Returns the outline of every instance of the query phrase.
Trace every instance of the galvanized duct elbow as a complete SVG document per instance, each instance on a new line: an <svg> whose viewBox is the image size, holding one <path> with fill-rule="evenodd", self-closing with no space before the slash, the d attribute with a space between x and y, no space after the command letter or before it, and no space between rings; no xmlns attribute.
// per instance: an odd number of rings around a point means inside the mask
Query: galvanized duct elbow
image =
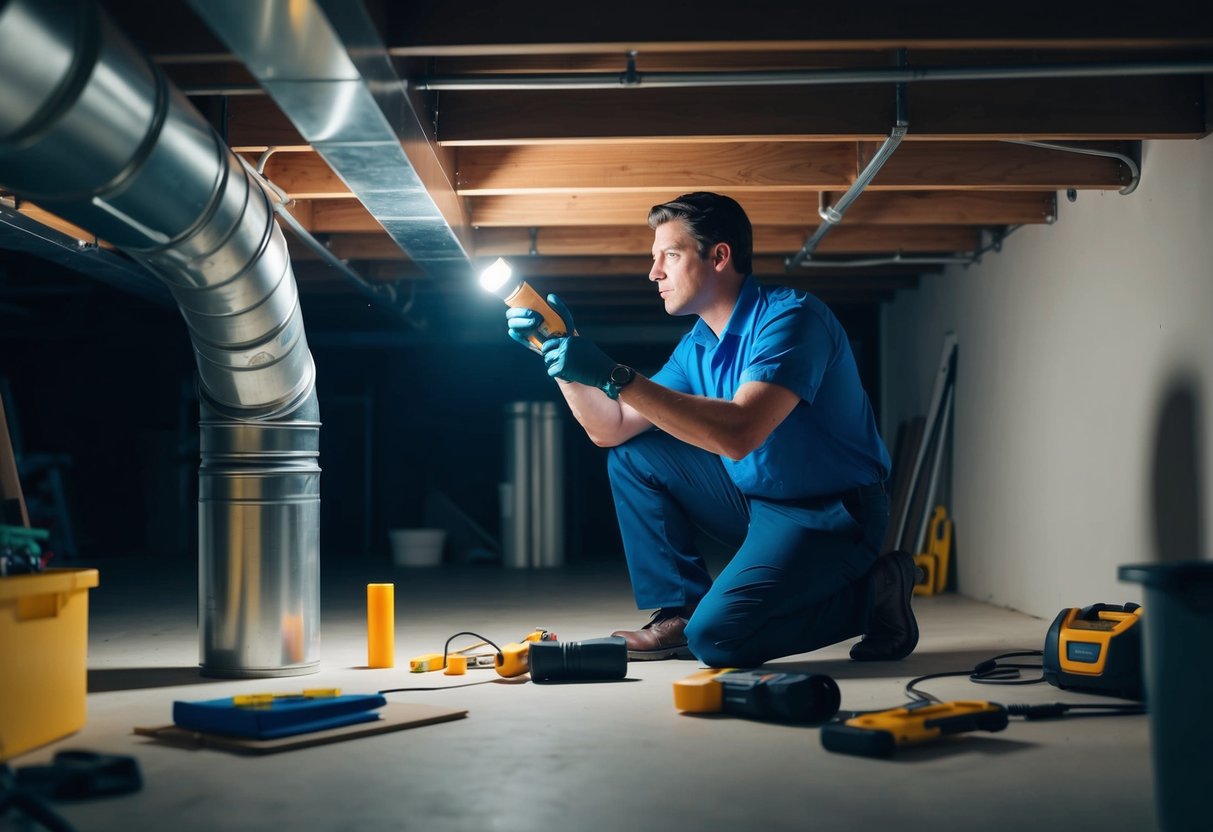
<svg viewBox="0 0 1213 832"><path fill-rule="evenodd" d="M203 673L228 676L279 676L317 670L319 587L319 428L314 365L307 346L296 287L285 244L267 198L208 124L90 0L0 0L0 187L35 202L117 246L150 269L168 285L187 323L195 352L202 406L199 558L200 650Z"/></svg>

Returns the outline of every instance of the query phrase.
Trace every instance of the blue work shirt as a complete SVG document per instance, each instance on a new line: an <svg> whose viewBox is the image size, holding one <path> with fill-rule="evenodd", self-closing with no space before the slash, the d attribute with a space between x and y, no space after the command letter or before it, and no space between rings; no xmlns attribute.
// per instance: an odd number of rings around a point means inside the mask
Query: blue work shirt
<svg viewBox="0 0 1213 832"><path fill-rule="evenodd" d="M867 394L863 389L846 332L827 306L811 294L782 287L763 286L751 275L744 280L734 310L719 340L701 318L680 341L668 361L651 379L669 389L694 395L731 400L740 386L750 380L777 384L793 391L802 399L759 448L737 461L721 457L728 474L745 495L775 499L795 499L831 495L886 479L891 466L887 450L879 434Z"/></svg>

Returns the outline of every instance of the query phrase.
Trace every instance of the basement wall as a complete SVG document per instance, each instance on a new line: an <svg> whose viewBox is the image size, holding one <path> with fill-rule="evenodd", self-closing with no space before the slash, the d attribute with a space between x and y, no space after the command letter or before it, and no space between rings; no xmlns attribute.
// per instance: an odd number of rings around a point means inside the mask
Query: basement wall
<svg viewBox="0 0 1213 832"><path fill-rule="evenodd" d="M884 310L882 427L891 447L901 420L927 414L944 332L958 333L959 357L950 485L959 593L1050 620L1063 607L1142 600L1140 586L1117 581L1118 564L1209 557L1209 519L1213 514L1213 139L1144 143L1141 184L1132 195L1084 191L1072 205L1061 193L1055 225L1022 227L981 264L925 278L918 289L901 291Z"/></svg>

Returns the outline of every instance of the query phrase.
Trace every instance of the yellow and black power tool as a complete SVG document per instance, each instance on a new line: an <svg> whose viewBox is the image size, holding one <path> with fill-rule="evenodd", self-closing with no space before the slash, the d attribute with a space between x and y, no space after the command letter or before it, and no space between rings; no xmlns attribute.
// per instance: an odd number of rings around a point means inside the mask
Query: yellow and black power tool
<svg viewBox="0 0 1213 832"><path fill-rule="evenodd" d="M1098 603L1086 607L1061 610L1047 632L1042 658L1043 674L1046 681L1059 688L1141 701L1144 697L1142 664L1141 607L1133 602L1122 606Z"/></svg>
<svg viewBox="0 0 1213 832"><path fill-rule="evenodd" d="M845 720L827 723L821 730L821 743L826 750L862 756L885 758L893 756L899 748L930 743L950 735L980 730L994 732L1004 730L1008 724L1008 710L999 703L966 700L936 703L925 701L883 711L860 714Z"/></svg>
<svg viewBox="0 0 1213 832"><path fill-rule="evenodd" d="M761 670L705 669L674 683L674 706L682 712L696 714L720 712L753 719L797 724L823 722L836 714L840 703L840 692L837 684L829 675Z"/></svg>

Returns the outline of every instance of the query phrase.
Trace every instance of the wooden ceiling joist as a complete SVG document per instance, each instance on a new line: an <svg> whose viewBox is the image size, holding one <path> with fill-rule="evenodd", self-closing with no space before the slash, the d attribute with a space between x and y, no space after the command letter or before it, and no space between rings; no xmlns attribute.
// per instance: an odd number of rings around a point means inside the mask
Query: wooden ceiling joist
<svg viewBox="0 0 1213 832"><path fill-rule="evenodd" d="M745 143L478 147L460 149L457 161L457 192L462 196L643 191L728 190L732 192L846 190L878 145L874 143ZM1008 190L1121 189L1130 179L1128 168L1117 159L999 142L906 142L890 158L867 190ZM350 198L350 190L314 152L283 152L272 155L265 167L265 175L294 199ZM1101 143L1091 147L1124 153L1123 143Z"/></svg>
<svg viewBox="0 0 1213 832"><path fill-rule="evenodd" d="M929 225L947 224L1004 225L1051 222L1056 216L1055 193L1049 192L937 191L867 192L853 203L843 221L848 224ZM522 218L537 226L639 225L646 222L650 207L679 195L673 191L648 193L490 196L469 198L471 223L476 227L517 226ZM818 198L812 193L762 192L738 197L754 225L787 225L809 230L820 224ZM316 203L316 211L330 210L330 201Z"/></svg>
<svg viewBox="0 0 1213 832"><path fill-rule="evenodd" d="M482 228L473 233L473 257L530 256L533 244L538 256L607 256L617 254L649 255L654 233L644 225L633 228L601 227L556 227L539 229L533 238L526 228ZM920 226L912 227L841 225L826 236L817 250L823 254L846 254L899 251L908 253L974 251L981 245L981 229L971 226ZM407 257L386 235L370 233L334 234L328 241L328 247L338 258L350 260L401 260ZM754 249L756 254L792 254L804 244L806 233L791 227L758 226L754 230Z"/></svg>
<svg viewBox="0 0 1213 832"><path fill-rule="evenodd" d="M558 146L462 147L457 154L457 190L464 196L497 195L536 192L577 192L639 190L846 190L878 146L874 143L833 142L595 144ZM907 140L897 149L868 188L872 190L917 189L1063 190L1069 187L1084 189L1120 189L1130 180L1126 167L1114 158L1069 153L1002 142L918 142ZM1098 149L1125 152L1124 142L1091 145Z"/></svg>
<svg viewBox="0 0 1213 832"><path fill-rule="evenodd" d="M749 0L741 14L735 2L675 0L655 5L647 0L614 0L608 12L594 13L563 0L531 0L524 9L490 0L465 0L457 3L429 0L425 2L384 5L385 39L395 55L493 55L598 52L705 50L720 51L927 48L1101 48L1109 46L1148 47L1180 39L1198 45L1210 42L1210 24L1199 3L1156 3L1146 15L1099 14L1086 3L1030 3L1010 13L987 14L960 0L920 4L883 0L818 7L778 0Z"/></svg>
<svg viewBox="0 0 1213 832"><path fill-rule="evenodd" d="M445 92L436 130L440 142L450 145L534 143L571 143L604 139L644 141L835 140L878 141L888 135L895 119L892 84L839 86L595 90L590 108L585 91ZM1106 79L1011 80L908 85L909 136L938 140L1017 138L1088 140L1200 137L1205 131L1200 77L1127 77L1112 84Z"/></svg>

